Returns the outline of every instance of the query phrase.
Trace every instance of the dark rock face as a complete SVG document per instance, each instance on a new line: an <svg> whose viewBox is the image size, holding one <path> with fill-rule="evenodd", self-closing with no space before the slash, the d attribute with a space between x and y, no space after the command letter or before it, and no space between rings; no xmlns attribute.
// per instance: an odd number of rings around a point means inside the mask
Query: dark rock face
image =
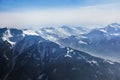
<svg viewBox="0 0 120 80"><path fill-rule="evenodd" d="M7 73L7 71L11 68L9 67L10 63L9 65L10 60L8 60L8 58L11 59L12 57L12 51L11 51L9 46L10 46L8 42L0 42L0 79L2 80Z"/></svg>
<svg viewBox="0 0 120 80"><path fill-rule="evenodd" d="M23 39L16 43L13 48L10 48L10 43L6 41L0 41L0 80L119 80L120 78L120 64L115 62L112 62L107 60L92 56L84 52L78 51L67 47L61 46L53 42L46 40L39 36L27 35L23 38Z"/></svg>

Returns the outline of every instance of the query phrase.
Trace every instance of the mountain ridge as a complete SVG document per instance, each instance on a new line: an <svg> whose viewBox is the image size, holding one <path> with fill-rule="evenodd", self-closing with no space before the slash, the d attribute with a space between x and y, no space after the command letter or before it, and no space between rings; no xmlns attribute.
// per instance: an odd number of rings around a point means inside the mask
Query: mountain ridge
<svg viewBox="0 0 120 80"><path fill-rule="evenodd" d="M0 29L0 55L0 79L3 80L81 80L79 79L86 80L119 80L120 78L120 63L94 56L88 53L84 52L80 50L76 50L76 48L72 48L71 46L66 46L66 44L64 44L64 45L54 40L46 38L46 35L45 37L40 35L39 34L38 32L31 30L24 30L8 28L2 28L4 29ZM82 34L82 36L77 36L77 39L82 38L86 40L88 38ZM70 40L73 42L77 41L76 40L75 35L71 35L73 36L73 39ZM15 45L11 44L11 42L15 42ZM70 44L70 42L68 41L66 42ZM78 42L83 44L82 40L81 42ZM88 45L86 44L84 43L84 45Z"/></svg>
<svg viewBox="0 0 120 80"><path fill-rule="evenodd" d="M109 59L113 59L111 60L116 59L118 62L119 57L118 56L120 51L119 50L120 44L119 40L120 42L119 38L120 40L119 34L120 36L120 25L116 23L112 24L111 24L107 26L104 28L100 28L94 29L87 33L83 34L79 36L72 36L62 39L60 39L61 44L65 44L64 45L72 47L78 50L81 50L86 51L91 53L98 54L98 56L104 57ZM66 43L69 42L68 44Z"/></svg>

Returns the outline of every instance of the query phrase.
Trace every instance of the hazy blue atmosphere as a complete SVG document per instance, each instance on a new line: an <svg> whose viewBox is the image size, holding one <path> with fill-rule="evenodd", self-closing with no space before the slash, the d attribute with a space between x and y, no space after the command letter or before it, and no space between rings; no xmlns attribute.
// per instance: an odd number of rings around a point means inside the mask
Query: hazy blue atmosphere
<svg viewBox="0 0 120 80"><path fill-rule="evenodd" d="M96 5L103 4L110 4L119 3L120 1L118 0L0 0L0 6L1 4L0 9L4 11L5 11L17 8L23 8L21 7L26 8L26 7L30 8L34 7L39 8L53 8L51 7L55 8L58 7L56 8L60 7L64 7L62 8L69 7L73 7L77 6L81 7L86 6Z"/></svg>
<svg viewBox="0 0 120 80"><path fill-rule="evenodd" d="M120 0L0 0L0 80L120 80Z"/></svg>
<svg viewBox="0 0 120 80"><path fill-rule="evenodd" d="M120 20L120 9L119 11L120 5L120 0L0 0L0 26L2 27L6 26L8 27L15 26L19 27L26 26L58 26L65 25L78 26L95 27L104 26L110 23L118 22L119 24Z"/></svg>

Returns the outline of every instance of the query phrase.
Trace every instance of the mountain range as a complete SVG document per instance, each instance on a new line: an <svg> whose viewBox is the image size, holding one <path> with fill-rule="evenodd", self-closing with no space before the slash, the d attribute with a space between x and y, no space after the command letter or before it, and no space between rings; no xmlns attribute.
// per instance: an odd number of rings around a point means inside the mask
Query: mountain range
<svg viewBox="0 0 120 80"><path fill-rule="evenodd" d="M120 63L104 58L97 57L92 55L92 49L88 47L92 45L92 48L99 52L99 48L98 50L95 45L97 45L101 48L102 45L104 47L104 49L111 45L110 51L111 50L116 53L113 55L116 55L118 51L114 51L114 47L116 49L115 47L119 46L119 34L119 28L118 24L114 23L115 24L108 25L107 27L98 29L94 29L89 31L80 27L71 27L67 26L59 27L54 28L54 27L45 28L41 28L37 31L26 29L5 28L1 28L0 31L0 80L119 80L120 78ZM106 41L105 42L107 43L103 45L102 42ZM114 45L113 46L110 44L114 43ZM109 55L113 53L108 54ZM94 55L94 50L93 53ZM103 53L98 53L101 54Z"/></svg>
<svg viewBox="0 0 120 80"><path fill-rule="evenodd" d="M78 50L88 52L92 54L90 55L93 55L109 59L116 61L120 61L120 57L119 59L120 53L119 55L120 51L120 25L118 23L114 23L112 24L105 26L107 27L94 29L91 30L87 33L82 34L78 36L74 35L70 36L71 37L63 38L59 39L59 41L60 43Z"/></svg>

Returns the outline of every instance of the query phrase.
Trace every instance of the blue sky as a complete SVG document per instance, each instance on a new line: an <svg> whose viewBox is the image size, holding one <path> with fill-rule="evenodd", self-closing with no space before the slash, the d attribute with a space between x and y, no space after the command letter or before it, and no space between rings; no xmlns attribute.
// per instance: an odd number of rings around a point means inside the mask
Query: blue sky
<svg viewBox="0 0 120 80"><path fill-rule="evenodd" d="M103 4L118 3L120 3L120 0L0 0L0 10L2 11L3 9L3 11L7 10L11 10L17 8L15 9L20 8L18 9L23 8L59 8L72 7L81 6L79 7L86 6L96 5Z"/></svg>
<svg viewBox="0 0 120 80"><path fill-rule="evenodd" d="M0 26L21 26L53 26L68 25L77 26L82 25L80 26L95 27L103 26L105 25L114 22L120 22L120 0L0 0Z"/></svg>

